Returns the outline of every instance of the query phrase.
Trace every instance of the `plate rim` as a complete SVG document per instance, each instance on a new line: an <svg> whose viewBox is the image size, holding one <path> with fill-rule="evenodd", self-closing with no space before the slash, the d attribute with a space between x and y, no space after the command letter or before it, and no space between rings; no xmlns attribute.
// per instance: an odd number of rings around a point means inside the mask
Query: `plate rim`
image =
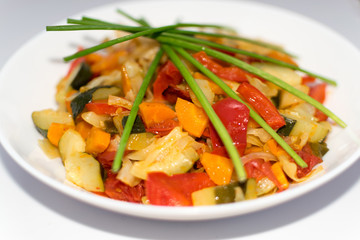
<svg viewBox="0 0 360 240"><path fill-rule="evenodd" d="M21 157L11 145L7 138L3 134L0 126L0 142L5 150L13 160L27 172L31 175L45 184L71 197L86 203L102 208L116 212L145 218L167 220L193 220L216 219L227 217L236 216L257 211L283 203L315 189L326 183L343 172L358 160L360 156L360 147L349 158L350 160L341 164L340 170L336 171L332 171L316 179L312 180L313 185L305 184L300 187L291 190L291 193L285 192L266 197L266 199L273 199L270 204L263 204L262 208L253 209L259 202L268 201L261 198L246 203L250 209L239 214L233 214L227 211L227 214L221 213L224 209L230 208L230 206L238 203L216 206L216 211L219 212L217 216L202 215L197 216L198 212L204 212L215 207L199 207L204 210L193 210L197 208L191 207L192 212L196 212L195 214L184 211L184 207L170 207L177 212L178 216L171 216L161 214L150 216L151 215L144 216L141 212L150 207L145 205L135 205L141 210L134 212L120 211L112 209L113 205L124 205L125 210L130 206L134 206L134 204L130 203L116 201L98 196L90 193L77 190L41 173ZM255 6L255 5L264 7L287 13L308 21L314 22L319 26L334 34L347 44L357 50L360 56L360 51L349 41L341 35L337 33L332 29L325 25L300 14L281 8L270 5L257 2L253 3L246 1L242 2L228 1L223 1L234 4L242 4L244 3ZM35 42L45 34L45 31L41 31L20 47L3 66L0 71L0 82L7 70L21 53L25 49L33 42ZM83 11L77 14L81 14L94 11L100 8L110 8L118 5L120 3L111 3L96 7ZM168 209L168 207L158 206L149 206L154 209ZM96 204L94 203L105 203L105 206ZM139 1L134 4L139 4L143 1ZM153 1L161 3L161 1ZM127 0L125 3L128 4ZM239 204L244 204L243 202Z"/></svg>

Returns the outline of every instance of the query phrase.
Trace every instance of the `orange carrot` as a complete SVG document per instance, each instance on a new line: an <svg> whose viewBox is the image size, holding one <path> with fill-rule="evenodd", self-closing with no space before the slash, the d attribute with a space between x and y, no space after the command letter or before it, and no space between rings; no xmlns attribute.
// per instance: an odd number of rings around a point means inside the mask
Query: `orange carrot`
<svg viewBox="0 0 360 240"><path fill-rule="evenodd" d="M170 107L163 103L148 102L144 102L139 105L139 110L142 117L143 123L144 121L145 126L149 128L155 124L163 122L167 120L172 119L176 117L176 113Z"/></svg>
<svg viewBox="0 0 360 240"><path fill-rule="evenodd" d="M90 131L90 133L86 141L86 147L85 149L87 153L93 154L95 155L100 153L106 150L110 143L111 135L108 133L96 127L92 127Z"/></svg>
<svg viewBox="0 0 360 240"><path fill-rule="evenodd" d="M274 174L276 178L280 184L283 190L287 189L289 186L289 182L287 178L282 169L280 162L275 162L271 167L271 169Z"/></svg>
<svg viewBox="0 0 360 240"><path fill-rule="evenodd" d="M245 153L245 155L251 153L257 152L261 152L264 150L262 148L258 147L254 147L256 146L245 149L244 155Z"/></svg>
<svg viewBox="0 0 360 240"><path fill-rule="evenodd" d="M297 64L292 58L285 54L277 51L271 51L271 52L267 54L267 56L284 62L297 66L298 66Z"/></svg>
<svg viewBox="0 0 360 240"><path fill-rule="evenodd" d="M209 120L204 110L198 107L194 104L188 101L178 98L175 106L175 110L181 126L191 135L195 136L196 137L200 137L203 133L205 129L208 125Z"/></svg>
<svg viewBox="0 0 360 240"><path fill-rule="evenodd" d="M276 156L278 155L278 146L277 142L273 139L270 139L270 140L266 142L264 147L268 149L270 152L271 153Z"/></svg>
<svg viewBox="0 0 360 240"><path fill-rule="evenodd" d="M48 139L53 145L58 146L59 141L62 136L65 132L67 130L71 128L74 128L74 126L58 123L53 122L50 126L47 133L47 137Z"/></svg>
<svg viewBox="0 0 360 240"><path fill-rule="evenodd" d="M205 152L201 157L200 161L210 178L215 184L220 185L224 185L229 183L231 179L233 171L234 166L231 160L225 157Z"/></svg>
<svg viewBox="0 0 360 240"><path fill-rule="evenodd" d="M113 70L119 67L119 58L123 56L128 53L125 51L118 51L113 53L108 56L96 59L99 60L91 66L91 69L92 73L97 74L102 74L100 75L108 74Z"/></svg>
<svg viewBox="0 0 360 240"><path fill-rule="evenodd" d="M127 93L131 90L131 81L128 75L127 70L124 64L123 66L122 64L121 69L122 81L122 85L123 91L126 97Z"/></svg>
<svg viewBox="0 0 360 240"><path fill-rule="evenodd" d="M76 124L75 130L80 133L84 140L86 140L88 137L90 133L92 126L92 125L84 121L80 121L80 122Z"/></svg>

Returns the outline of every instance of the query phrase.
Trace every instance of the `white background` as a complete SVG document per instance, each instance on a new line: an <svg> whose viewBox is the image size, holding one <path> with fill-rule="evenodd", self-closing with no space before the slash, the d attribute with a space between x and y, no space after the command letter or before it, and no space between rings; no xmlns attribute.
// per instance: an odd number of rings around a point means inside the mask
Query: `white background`
<svg viewBox="0 0 360 240"><path fill-rule="evenodd" d="M328 238L359 239L358 229L360 222L359 218L360 210L360 160L340 176L320 188L301 197L276 207L243 216L219 220L194 222L170 222L140 219L110 212L90 206L68 197L48 187L32 177L20 168L0 146L0 239L138 239L303 239ZM31 37L44 30L45 26L87 9L107 3L122 1L68 0L57 1L51 0L0 0L0 69L14 52ZM360 0L257 0L262 2L285 8L304 15L323 23L339 33L360 48Z"/></svg>

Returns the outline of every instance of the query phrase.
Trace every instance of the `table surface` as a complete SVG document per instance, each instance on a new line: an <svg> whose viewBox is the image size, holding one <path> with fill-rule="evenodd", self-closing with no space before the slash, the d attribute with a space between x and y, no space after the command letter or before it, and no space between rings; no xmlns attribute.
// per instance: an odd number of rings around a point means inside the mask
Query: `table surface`
<svg viewBox="0 0 360 240"><path fill-rule="evenodd" d="M0 145L0 181L3 188L1 192L0 203L0 239L7 239L112 239L285 239L324 238L329 237L336 238L357 239L360 208L360 160L343 174L318 189L287 203L261 211L241 216L218 220L193 222L169 222L136 218L111 212L87 205L62 194L52 189L35 179L17 165ZM0 69L17 49L30 38L44 29L44 23L53 23L84 10L104 4L118 1L105 0L101 1L91 0L64 0L60 1L50 0L0 0L0 30L1 34L0 55ZM360 0L258 0L256 1L281 7L309 17L326 25L342 35L360 49Z"/></svg>

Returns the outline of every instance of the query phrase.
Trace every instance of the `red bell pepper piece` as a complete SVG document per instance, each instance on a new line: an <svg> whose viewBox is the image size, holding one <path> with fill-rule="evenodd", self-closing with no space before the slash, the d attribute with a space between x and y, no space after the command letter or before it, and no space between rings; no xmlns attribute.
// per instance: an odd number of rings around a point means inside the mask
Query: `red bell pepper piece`
<svg viewBox="0 0 360 240"><path fill-rule="evenodd" d="M315 82L316 78L308 75L306 75L302 77L302 84L306 84Z"/></svg>
<svg viewBox="0 0 360 240"><path fill-rule="evenodd" d="M326 83L319 83L321 84L317 84L310 87L309 96L321 103L324 103L326 95ZM317 108L315 112L315 117L318 118L319 121L324 121L328 119L328 116L319 110Z"/></svg>
<svg viewBox="0 0 360 240"><path fill-rule="evenodd" d="M237 90L242 96L259 114L266 122L269 125L274 129L278 129L286 124L284 119L279 113L277 109L269 99L261 92L256 88L248 83L245 82L241 84L240 85Z"/></svg>
<svg viewBox="0 0 360 240"><path fill-rule="evenodd" d="M66 77L69 77L72 72L75 68L76 67L81 63L85 61L85 57L82 57L78 58L74 60L70 63L70 66L67 73ZM79 51L83 50L83 47L79 47L78 50Z"/></svg>
<svg viewBox="0 0 360 240"><path fill-rule="evenodd" d="M154 100L159 101L163 101L165 100L163 94L163 93L169 86L170 85L176 85L181 83L183 79L182 75L176 67L171 61L167 61L160 69L158 73L157 77L153 84L153 86Z"/></svg>
<svg viewBox="0 0 360 240"><path fill-rule="evenodd" d="M103 115L107 114L110 115L115 114L118 108L120 108L120 106L118 106L110 105L104 102L91 102L89 103L88 103L84 106L90 111L92 111L96 113L96 114Z"/></svg>
<svg viewBox="0 0 360 240"><path fill-rule="evenodd" d="M170 176L162 172L151 172L147 174L147 179L145 183L146 189L146 194L147 198L151 204L155 205L170 206L189 206L193 205L191 197L192 192L208 187L215 186L207 174L203 172L195 173L191 173L177 174Z"/></svg>
<svg viewBox="0 0 360 240"><path fill-rule="evenodd" d="M97 155L97 159L102 166L102 167L106 169L110 169L112 165L114 159L116 155L116 151L109 151L107 150Z"/></svg>
<svg viewBox="0 0 360 240"><path fill-rule="evenodd" d="M137 203L141 203L143 195L144 197L145 195L145 189L144 182L142 182L137 185L133 187L131 187L127 185L121 181L115 178L117 174L115 174L110 171L108 171L108 176L104 184L105 188L105 194L110 198L118 200Z"/></svg>
<svg viewBox="0 0 360 240"><path fill-rule="evenodd" d="M313 98L319 102L322 103L324 103L326 94L326 83L319 83L321 84L317 84L310 87L309 96Z"/></svg>
<svg viewBox="0 0 360 240"><path fill-rule="evenodd" d="M309 166L305 168L302 168L298 166L297 171L297 177L300 178L301 178L307 175L313 168L313 167L322 162L322 159L314 155L309 145L305 145L302 150L296 152L306 163Z"/></svg>
<svg viewBox="0 0 360 240"><path fill-rule="evenodd" d="M231 81L242 82L248 81L246 75L250 75L250 74L243 70L237 67L233 66L228 67L224 67L210 58L205 52L201 51L202 52L194 53L193 57L212 72L216 75L221 78L226 79Z"/></svg>
<svg viewBox="0 0 360 240"><path fill-rule="evenodd" d="M153 133L160 136L164 136L170 133L175 127L179 126L179 122L172 119L169 119L162 122L153 124L146 128L146 132L148 132Z"/></svg>
<svg viewBox="0 0 360 240"><path fill-rule="evenodd" d="M249 119L249 109L242 103L238 101L231 98L226 98L219 101L212 106L214 110L222 122L229 133L232 139L234 144L237 148L240 155L243 155L246 147L246 139L247 127ZM221 140L212 124L210 124L210 138L215 149L214 154L224 155L224 149L221 150L217 148L225 148Z"/></svg>

